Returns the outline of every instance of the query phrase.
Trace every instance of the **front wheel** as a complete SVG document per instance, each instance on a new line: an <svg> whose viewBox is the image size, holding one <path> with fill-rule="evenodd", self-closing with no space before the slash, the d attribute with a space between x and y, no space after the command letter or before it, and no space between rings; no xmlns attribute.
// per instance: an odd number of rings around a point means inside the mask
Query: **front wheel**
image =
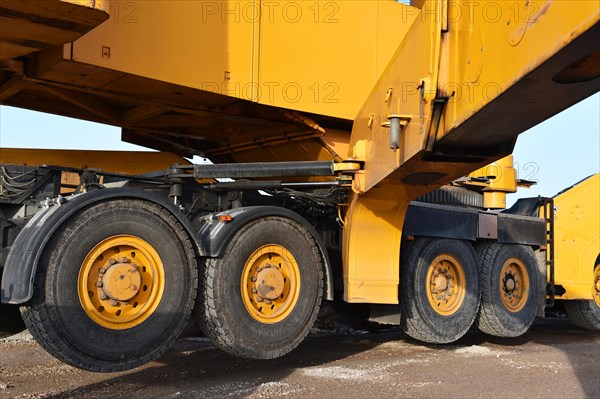
<svg viewBox="0 0 600 399"><path fill-rule="evenodd" d="M476 324L481 331L493 336L504 337L516 337L525 333L534 321L541 298L542 290L536 258L531 248L519 245L500 244L493 242L480 245L477 249L478 259L481 270L481 307Z"/></svg>
<svg viewBox="0 0 600 399"><path fill-rule="evenodd" d="M421 341L432 343L450 343L462 337L470 328L477 314L479 303L479 292L478 271L473 248L470 244L459 240L421 238L407 244L403 252L400 277L402 314L401 325L404 331L410 336Z"/></svg>
<svg viewBox="0 0 600 399"><path fill-rule="evenodd" d="M301 343L313 325L320 308L323 289L323 262L317 245L308 231L293 220L273 216L254 221L241 228L228 245L221 258L207 259L201 282L201 297L199 315L205 333L218 348L237 356L259 359L276 358L289 352Z"/></svg>
<svg viewBox="0 0 600 399"><path fill-rule="evenodd" d="M177 337L184 328L194 303L197 284L197 270L191 243L183 229L169 212L159 206L140 200L113 200L93 205L79 212L60 226L44 249L35 278L34 297L21 310L25 323L36 340L51 354L69 364L86 370L106 372L119 371L137 367L161 355Z"/></svg>
<svg viewBox="0 0 600 399"><path fill-rule="evenodd" d="M570 319L578 326L585 329L599 331L600 329L600 263L594 267L594 281L592 289L593 300L572 300L564 301L565 309Z"/></svg>

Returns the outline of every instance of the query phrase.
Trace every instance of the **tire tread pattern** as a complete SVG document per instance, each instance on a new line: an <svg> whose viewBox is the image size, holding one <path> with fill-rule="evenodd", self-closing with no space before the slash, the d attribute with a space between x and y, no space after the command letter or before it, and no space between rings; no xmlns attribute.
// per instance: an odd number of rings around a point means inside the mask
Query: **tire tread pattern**
<svg viewBox="0 0 600 399"><path fill-rule="evenodd" d="M481 331L490 335L500 337L514 337L519 336L526 332L532 323L535 317L536 311L532 311L532 316L527 316L529 320L514 320L510 323L499 319L498 310L504 311L504 304L495 302L500 301L500 298L494 298L492 290L487 286L497 284L495 281L491 281L494 268L490 266L495 262L501 244L492 241L480 243L476 249L478 263L480 268L481 294L481 304L475 324ZM529 276L529 286L528 303L537 303L539 288L536 284L540 281L536 276L535 270L536 265L532 264L534 274ZM525 323L522 325L517 325L517 323ZM530 261L536 261L533 257ZM526 262L526 258L520 260Z"/></svg>
<svg viewBox="0 0 600 399"><path fill-rule="evenodd" d="M291 350L284 348L265 352L237 345L235 337L227 327L222 319L217 301L215 297L218 280L216 275L219 259L215 258L209 258L201 269L199 304L199 314L204 332L217 347L235 356L256 359L273 359L287 354ZM318 287L319 297L317 301L319 305L313 313L308 323L311 327L316 320L321 303L324 286L323 260L317 249L317 243L307 231L306 235L310 240L315 251L314 255L321 271L321 277ZM239 238L239 233L228 245L225 253L236 250L236 242ZM306 328L296 340L294 347L298 344L308 335L310 328ZM285 223L291 223L286 219L273 216L270 220L278 220ZM260 220L245 227L262 222Z"/></svg>
<svg viewBox="0 0 600 399"><path fill-rule="evenodd" d="M117 364L106 362L92 362L78 356L69 346L65 344L56 331L51 326L48 312L44 306L46 270L37 270L42 276L36 276L34 287L34 296L26 305L21 307L21 314L30 332L37 342L47 351L67 364L86 370L98 372L116 372L123 371L138 367L159 357L169 348L171 343L179 336L185 327L185 323L181 323L164 344L148 353L136 361L122 364ZM153 204L143 201L139 201L139 206L167 220L175 231L189 260L195 262L195 256L192 244L183 227L169 211L157 204ZM198 277L196 272L192 284L193 290L192 301L187 304L187 313L190 314L193 306L193 301L198 285ZM64 244L55 242L52 238L45 249L55 246L59 247ZM63 232L69 234L69 227L62 225L56 233ZM72 217L77 218L78 214Z"/></svg>
<svg viewBox="0 0 600 399"><path fill-rule="evenodd" d="M600 307L597 306L594 300L565 300L564 302L565 309L570 320L579 327L587 330L600 331Z"/></svg>
<svg viewBox="0 0 600 399"><path fill-rule="evenodd" d="M414 273L414 269L427 247L436 239L421 238L408 243L408 248L402 251L402 260L400 288L400 299L402 310L401 326L405 333L414 338L421 341L431 343L448 343L453 342L460 338L471 326L476 316L479 305L479 301L478 284L477 287L476 303L472 313L471 319L465 322L469 325L459 325L463 320L456 320L450 330L461 331L457 334L450 334L438 332L428 325L428 321L419 309L415 297L416 294L413 289ZM470 243L458 241L462 245L472 248ZM477 279L477 273L474 278ZM467 271L464 272L468 275Z"/></svg>

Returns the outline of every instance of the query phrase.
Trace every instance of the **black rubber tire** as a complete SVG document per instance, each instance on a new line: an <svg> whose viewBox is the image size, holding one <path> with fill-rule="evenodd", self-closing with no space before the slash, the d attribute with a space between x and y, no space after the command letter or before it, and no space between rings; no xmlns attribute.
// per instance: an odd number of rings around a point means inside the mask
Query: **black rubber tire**
<svg viewBox="0 0 600 399"><path fill-rule="evenodd" d="M420 238L404 245L400 270L401 304L402 313L401 326L404 332L413 338L424 342L439 344L454 342L463 336L473 324L479 308L479 289L478 270L474 251L471 244L460 240ZM462 305L454 314L447 316L441 315L433 309L426 296L427 274L430 265L439 254L450 254L460 262L464 271L466 283L466 292Z"/></svg>
<svg viewBox="0 0 600 399"><path fill-rule="evenodd" d="M531 326L536 316L542 293L542 287L540 283L540 276L535 255L530 247L519 245L500 244L495 242L479 244L476 249L480 269L481 297L481 303L479 313L475 323L479 330L490 335L500 337L516 337L525 333ZM527 300L523 308L516 312L512 312L502 303L500 288L500 273L504 263L510 258L519 259L525 267L529 280L529 289L527 293Z"/></svg>
<svg viewBox="0 0 600 399"><path fill-rule="evenodd" d="M568 316L574 324L582 328L587 330L600 331L600 308L594 300L565 300L563 303ZM600 267L600 263L597 263L594 269L596 276L596 272Z"/></svg>
<svg viewBox="0 0 600 399"><path fill-rule="evenodd" d="M579 327L587 330L600 331L600 308L594 300L565 300L563 303L568 316L571 321Z"/></svg>
<svg viewBox="0 0 600 399"><path fill-rule="evenodd" d="M416 201L444 205L455 205L479 208L483 208L484 203L483 196L481 192L472 191L462 187L450 186L444 186L417 198Z"/></svg>
<svg viewBox="0 0 600 399"><path fill-rule="evenodd" d="M207 259L201 278L202 302L200 306L200 316L204 332L218 348L237 356L256 359L270 359L282 356L290 352L302 342L315 322L321 304L323 291L323 262L319 249L309 232L297 223L285 218L272 216L251 222L240 229L228 244L221 258ZM240 284L243 269L247 260L255 250L266 244L278 244L287 249L296 260L300 273L300 292L296 305L288 316L277 323L269 324L258 321L249 314L242 301Z"/></svg>
<svg viewBox="0 0 600 399"><path fill-rule="evenodd" d="M8 337L21 332L25 330L26 328L19 311L19 307L15 305L8 305L0 304L0 339Z"/></svg>
<svg viewBox="0 0 600 399"><path fill-rule="evenodd" d="M32 335L49 353L68 364L90 371L105 372L121 371L137 367L158 357L165 352L185 327L195 301L197 285L197 267L191 242L182 227L168 211L158 205L139 200L122 200L118 199L95 204L77 213L60 227L44 249L35 278L34 297L21 310L24 320ZM140 325L124 330L114 330L102 327L87 316L79 300L77 286L80 267L88 252L101 240L119 234L132 234L151 244L162 260L165 270L165 282L164 293L156 310Z"/></svg>

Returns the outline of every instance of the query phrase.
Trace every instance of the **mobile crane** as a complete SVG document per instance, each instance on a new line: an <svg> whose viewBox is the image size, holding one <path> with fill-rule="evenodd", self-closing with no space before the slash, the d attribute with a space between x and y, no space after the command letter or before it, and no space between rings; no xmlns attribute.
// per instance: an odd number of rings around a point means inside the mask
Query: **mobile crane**
<svg viewBox="0 0 600 399"><path fill-rule="evenodd" d="M400 325L413 339L441 344L458 340L473 324L496 337L522 335L549 301L564 299L575 321L585 327L599 329L598 198L594 194L582 204L578 192L593 193L599 180L593 177L563 194L577 224L591 229L579 235L564 224L557 228L552 202L524 201L504 212L493 212L517 182L508 157L519 133L599 90L600 6L594 1L554 2L550 1L476 2L457 0L414 1L411 6L390 1L307 2L211 1L168 2L164 1L3 0L0 4L0 100L4 104L121 126L123 140L183 156L204 155L215 164L194 166L172 154L146 155L2 150L2 265L1 301L20 306L23 319L36 340L54 356L74 366L95 371L116 371L136 367L161 355L181 332L193 308L206 334L216 346L235 355L264 359L283 356L302 342L316 318L322 299L371 304L371 319ZM558 236L581 264L557 267ZM485 166L501 159L496 174Z"/></svg>

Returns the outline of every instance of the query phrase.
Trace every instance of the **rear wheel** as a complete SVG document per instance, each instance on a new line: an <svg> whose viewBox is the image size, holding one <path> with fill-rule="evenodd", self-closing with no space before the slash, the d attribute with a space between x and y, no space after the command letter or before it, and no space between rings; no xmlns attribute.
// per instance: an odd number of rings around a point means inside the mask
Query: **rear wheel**
<svg viewBox="0 0 600 399"><path fill-rule="evenodd" d="M471 326L476 316L479 305L479 294L478 271L473 249L471 245L462 241L447 239L417 239L405 249L401 269L401 282L402 328L410 336L421 341L433 343L447 343L455 341L464 335Z"/></svg>
<svg viewBox="0 0 600 399"><path fill-rule="evenodd" d="M600 263L594 267L594 283L592 290L593 300L574 300L564 301L565 308L568 316L579 327L590 330L600 330Z"/></svg>
<svg viewBox="0 0 600 399"><path fill-rule="evenodd" d="M234 355L251 358L264 359L279 357L293 350L307 335L315 320L320 307L323 288L323 264L318 247L308 231L294 221L279 217L267 217L242 227L228 245L221 258L207 260L202 279L202 300L200 308L200 318L206 335L220 348Z"/></svg>
<svg viewBox="0 0 600 399"><path fill-rule="evenodd" d="M528 247L517 245L508 245L491 242L477 247L478 260L481 270L481 305L479 315L475 323L481 331L494 336L503 337L515 337L524 334L534 321L541 298L542 292L537 262L532 250Z"/></svg>
<svg viewBox="0 0 600 399"><path fill-rule="evenodd" d="M191 243L182 228L169 212L158 206L144 201L130 200L114 200L93 205L75 215L61 226L44 249L35 279L34 297L22 310L23 317L34 338L52 355L71 365L93 371L119 371L139 366L161 355L177 337L184 327L194 303L197 280L197 272Z"/></svg>

